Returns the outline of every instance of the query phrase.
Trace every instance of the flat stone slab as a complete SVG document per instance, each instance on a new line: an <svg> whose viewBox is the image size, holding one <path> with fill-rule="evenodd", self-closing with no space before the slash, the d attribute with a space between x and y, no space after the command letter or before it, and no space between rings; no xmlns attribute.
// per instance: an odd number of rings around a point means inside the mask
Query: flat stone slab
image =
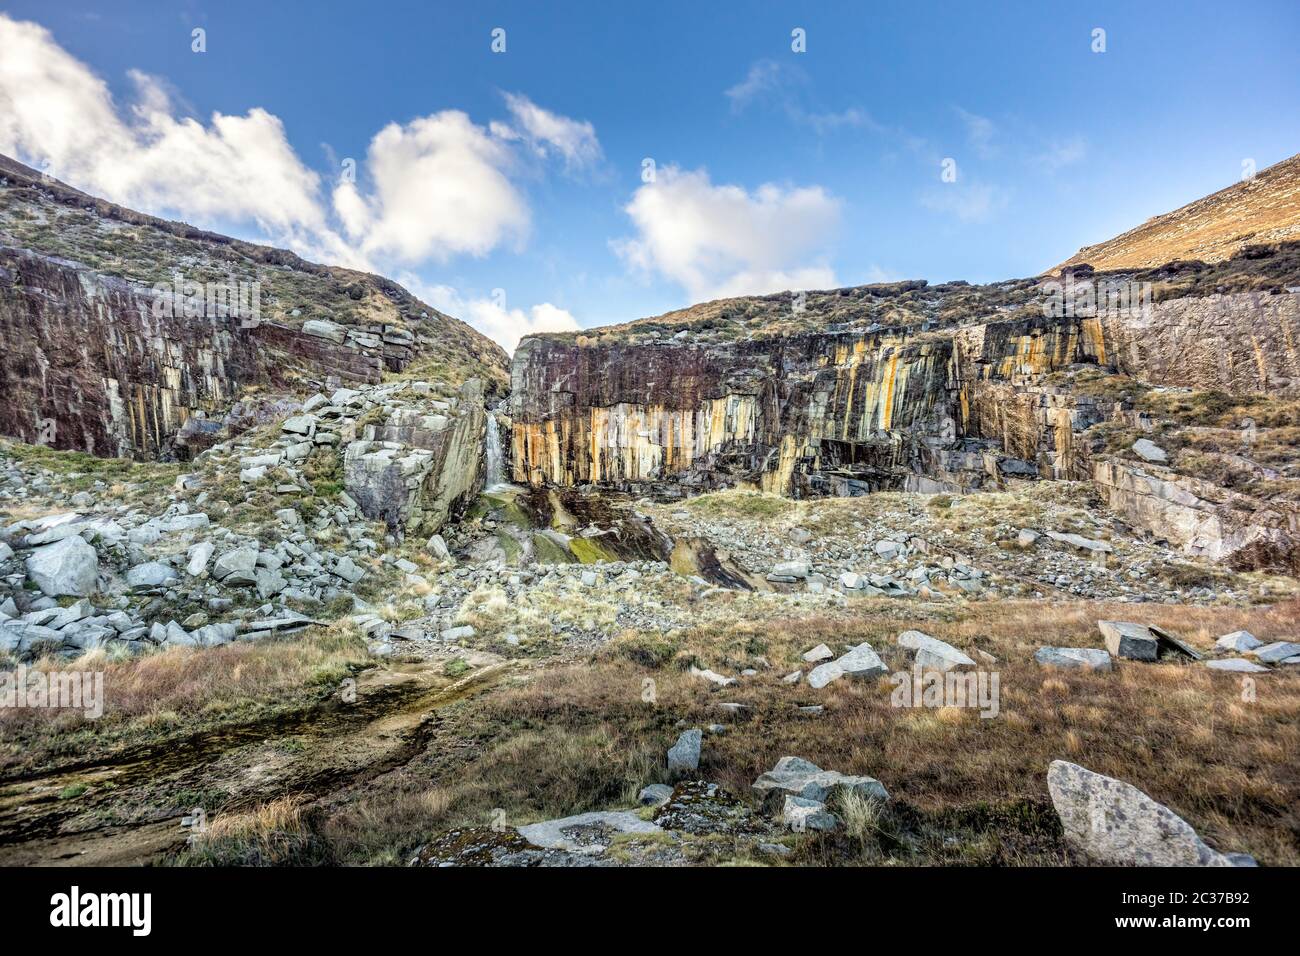
<svg viewBox="0 0 1300 956"><path fill-rule="evenodd" d="M813 669L808 676L808 684L815 689L819 689L844 676L849 676L864 679L877 678L887 673L887 667L867 642L855 647L836 660L824 663Z"/></svg>
<svg viewBox="0 0 1300 956"><path fill-rule="evenodd" d="M908 630L899 635L897 642L901 647L913 651L915 655L915 661L925 671L943 671L972 669L976 667L975 661L961 651L942 641L916 630Z"/></svg>
<svg viewBox="0 0 1300 956"><path fill-rule="evenodd" d="M1093 671L1110 671L1112 667L1112 659L1108 651L1091 648L1049 647L1041 647L1034 655L1034 659L1039 665L1068 669L1077 669Z"/></svg>
<svg viewBox="0 0 1300 956"><path fill-rule="evenodd" d="M1211 669L1221 671L1243 673L1267 673L1269 669L1243 658L1229 658L1204 661L1205 666Z"/></svg>
<svg viewBox="0 0 1300 956"><path fill-rule="evenodd" d="M1133 451L1146 462L1158 464L1168 464L1168 457L1164 450L1148 439L1140 437L1131 447Z"/></svg>
<svg viewBox="0 0 1300 956"><path fill-rule="evenodd" d="M586 855L603 853L616 835L624 833L651 834L663 832L662 828L655 823L641 819L636 813L629 811L596 811L519 827L516 831L528 842L539 847Z"/></svg>
<svg viewBox="0 0 1300 956"><path fill-rule="evenodd" d="M826 644L822 643L802 655L802 660L808 663L816 663L828 660L834 657L834 653Z"/></svg>
<svg viewBox="0 0 1300 956"><path fill-rule="evenodd" d="M1286 659L1300 654L1300 643L1280 641L1262 646L1251 651L1251 655L1260 661L1267 663L1280 663Z"/></svg>

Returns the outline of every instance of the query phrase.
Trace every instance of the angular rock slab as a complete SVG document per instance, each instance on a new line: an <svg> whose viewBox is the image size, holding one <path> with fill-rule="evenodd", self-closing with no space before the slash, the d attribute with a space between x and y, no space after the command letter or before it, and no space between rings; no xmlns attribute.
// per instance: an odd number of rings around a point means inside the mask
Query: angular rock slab
<svg viewBox="0 0 1300 956"><path fill-rule="evenodd" d="M1254 649L1251 653L1257 660L1267 663L1279 663L1300 654L1300 643L1279 641Z"/></svg>
<svg viewBox="0 0 1300 956"><path fill-rule="evenodd" d="M670 799L673 793L673 788L665 784L652 784L643 788L638 795L638 803L643 806L652 806L657 807L662 805Z"/></svg>
<svg viewBox="0 0 1300 956"><path fill-rule="evenodd" d="M97 590L98 559L95 549L79 536L73 535L35 550L26 561L27 575L47 597L67 596L84 597L93 594Z"/></svg>
<svg viewBox="0 0 1300 956"><path fill-rule="evenodd" d="M1130 622L1106 621L1098 621L1098 627L1103 637L1108 651L1113 656L1140 661L1153 662L1158 660L1159 641L1147 626Z"/></svg>
<svg viewBox="0 0 1300 956"><path fill-rule="evenodd" d="M1153 866L1233 866L1235 861L1205 844L1186 821L1130 784L1091 771L1067 761L1056 760L1051 763L1048 774L1049 791L1068 840L1097 860L1114 865Z"/></svg>
<svg viewBox="0 0 1300 956"><path fill-rule="evenodd" d="M813 669L808 676L808 684L815 689L820 689L840 677L848 676L866 679L877 678L887 673L887 667L867 642L855 647L836 660L824 663Z"/></svg>
<svg viewBox="0 0 1300 956"><path fill-rule="evenodd" d="M1227 658L1204 661L1205 666L1214 670L1238 673L1267 673L1269 669L1243 658Z"/></svg>
<svg viewBox="0 0 1300 956"><path fill-rule="evenodd" d="M1217 649L1228 652L1242 653L1261 647L1263 643L1247 630L1239 630L1220 636L1215 643Z"/></svg>
<svg viewBox="0 0 1300 956"><path fill-rule="evenodd" d="M908 630L899 635L897 642L901 647L915 652L915 661L925 671L942 671L972 669L976 667L975 661L951 645L916 630Z"/></svg>
<svg viewBox="0 0 1300 956"><path fill-rule="evenodd" d="M1065 669L1076 669L1094 671L1110 671L1112 667L1112 660L1108 651L1092 648L1049 647L1041 647L1034 655L1034 661L1043 666L1050 666Z"/></svg>
<svg viewBox="0 0 1300 956"><path fill-rule="evenodd" d="M811 762L795 756L786 756L777 761L774 767L757 778L751 788L756 797L765 802L775 796L794 796L823 803L838 788L854 790L863 796L882 801L889 800L886 788L875 778L859 775L847 775L834 771L823 770Z"/></svg>
<svg viewBox="0 0 1300 956"><path fill-rule="evenodd" d="M840 820L825 807L824 803L811 799L786 795L781 814L781 822L795 832L816 831L829 831L835 829Z"/></svg>
<svg viewBox="0 0 1300 956"><path fill-rule="evenodd" d="M643 820L635 813L628 811L596 811L520 827L516 830L524 839L536 846L548 849L558 849L577 854L598 854L607 849L614 835L625 833L651 834L662 832L662 828L652 822Z"/></svg>

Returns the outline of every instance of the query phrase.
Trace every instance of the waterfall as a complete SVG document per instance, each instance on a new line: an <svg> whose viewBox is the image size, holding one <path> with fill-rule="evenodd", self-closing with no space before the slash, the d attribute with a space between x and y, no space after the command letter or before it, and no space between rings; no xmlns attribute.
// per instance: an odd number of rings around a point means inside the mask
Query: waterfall
<svg viewBox="0 0 1300 956"><path fill-rule="evenodd" d="M503 458L499 426L495 415L489 412L487 418L485 455L486 477L486 490L490 491L506 487L503 470Z"/></svg>

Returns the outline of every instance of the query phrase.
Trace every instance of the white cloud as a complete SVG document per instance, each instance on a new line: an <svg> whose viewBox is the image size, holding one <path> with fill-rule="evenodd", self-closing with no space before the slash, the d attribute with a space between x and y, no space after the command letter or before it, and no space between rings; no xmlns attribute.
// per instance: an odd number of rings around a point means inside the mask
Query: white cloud
<svg viewBox="0 0 1300 956"><path fill-rule="evenodd" d="M523 336L536 333L579 330L580 326L571 313L548 302L533 305L527 311L517 308L509 308L503 298L464 297L455 289L446 285L425 286L416 277L407 275L400 279L415 295L441 311L458 316L500 344L508 353L512 353Z"/></svg>
<svg viewBox="0 0 1300 956"><path fill-rule="evenodd" d="M389 124L371 140L366 163L373 182L373 192L365 197L353 182L342 182L334 189L333 206L351 237L359 241L365 255L387 257L408 264L429 260L445 261L454 254L484 255L508 240L521 241L527 234L530 216L526 202L506 174L512 162L508 149L459 111L445 111L401 125Z"/></svg>
<svg viewBox="0 0 1300 956"><path fill-rule="evenodd" d="M851 106L839 111L819 109L812 101L812 82L803 70L771 60L761 60L753 63L743 80L724 91L724 95L729 99L733 113L741 113L753 103L766 104L784 112L792 122L809 127L819 135L841 129L858 128L880 133L888 133L887 129L875 120L867 111L857 106Z"/></svg>
<svg viewBox="0 0 1300 956"><path fill-rule="evenodd" d="M1087 149L1086 142L1080 137L1076 137L1063 141L1056 141L1050 144L1047 149L1036 157L1037 162L1048 169L1053 171L1081 161L1087 156Z"/></svg>
<svg viewBox="0 0 1300 956"><path fill-rule="evenodd" d="M836 285L833 270L821 259L840 218L840 202L818 186L784 189L767 183L752 193L736 185L713 185L706 170L682 171L670 165L660 170L656 182L640 186L625 209L639 232L637 237L614 242L614 250L632 267L645 273L658 273L682 285L694 301L743 294L758 294L792 289L827 288Z"/></svg>
<svg viewBox="0 0 1300 956"><path fill-rule="evenodd" d="M574 169L592 165L601 159L602 151L591 122L574 120L549 111L538 106L522 94L504 93L506 104L521 132L499 123L493 123L493 132L507 139L525 138L539 156L546 157L549 149L557 150L564 159L567 168Z"/></svg>
<svg viewBox="0 0 1300 956"><path fill-rule="evenodd" d="M777 62L770 60L761 60L751 65L745 79L726 90L725 94L731 101L733 111L739 112L758 96L781 86L781 67Z"/></svg>

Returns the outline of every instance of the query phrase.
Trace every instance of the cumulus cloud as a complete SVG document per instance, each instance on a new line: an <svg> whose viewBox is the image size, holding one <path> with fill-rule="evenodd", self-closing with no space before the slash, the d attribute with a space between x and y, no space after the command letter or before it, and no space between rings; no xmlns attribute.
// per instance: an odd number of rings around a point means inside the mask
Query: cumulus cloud
<svg viewBox="0 0 1300 956"><path fill-rule="evenodd" d="M553 150L562 156L568 168L573 169L592 165L602 158L602 151L591 122L574 120L539 107L523 94L504 93L506 104L518 129L502 123L492 123L493 132L507 140L522 139L528 142L536 154L544 158Z"/></svg>
<svg viewBox="0 0 1300 956"><path fill-rule="evenodd" d="M660 274L681 285L694 301L743 294L759 294L792 289L826 288L836 285L833 270L822 261L822 254L839 223L841 203L818 186L785 189L768 183L751 192L736 185L714 185L705 170L683 171L671 166L660 169L656 181L640 186L625 209L639 233L635 237L616 241L612 247L631 267L646 274Z"/></svg>
<svg viewBox="0 0 1300 956"><path fill-rule="evenodd" d="M333 206L345 228L367 256L389 257L407 264L433 259L441 262L456 254L484 255L507 240L522 240L528 231L529 214L526 202L507 176L511 160L506 148L461 111L446 111L401 125L389 124L373 138L366 157L374 191L364 196L354 182L342 182L334 189Z"/></svg>

